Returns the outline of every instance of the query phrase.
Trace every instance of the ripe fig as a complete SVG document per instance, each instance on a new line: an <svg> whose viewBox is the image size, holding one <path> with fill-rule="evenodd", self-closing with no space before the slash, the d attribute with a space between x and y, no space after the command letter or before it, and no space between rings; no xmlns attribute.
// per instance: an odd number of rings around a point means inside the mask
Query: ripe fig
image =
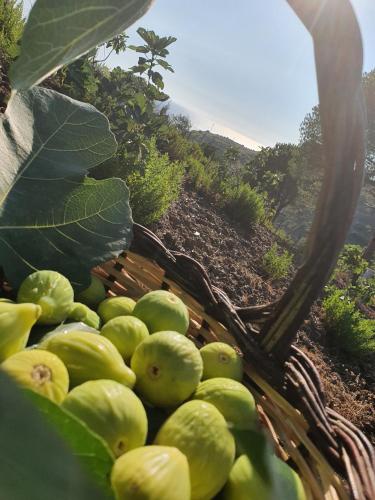
<svg viewBox="0 0 375 500"><path fill-rule="evenodd" d="M224 417L229 425L230 423L238 429L246 429L253 428L257 420L257 415L255 402L253 396L247 388L239 382L228 378L221 378L217 377L203 381L199 384L197 389L193 395L193 398L205 401L214 405Z"/></svg>
<svg viewBox="0 0 375 500"><path fill-rule="evenodd" d="M223 500L251 500L255 498L261 500L285 499L292 500L307 500L302 483L297 473L284 462L275 456L271 456L265 461L259 460L259 456L253 456L241 455L235 462L231 470L229 477L222 494Z"/></svg>
<svg viewBox="0 0 375 500"><path fill-rule="evenodd" d="M68 372L64 364L56 355L44 350L36 349L29 349L17 353L5 360L1 365L1 369L8 373L19 385L32 390L58 404L62 403L68 392L69 384L69 379Z"/></svg>
<svg viewBox="0 0 375 500"><path fill-rule="evenodd" d="M173 447L159 446L152 445L135 449L121 456L116 462L112 470L111 479L112 486L115 492L117 500L190 500L190 485L188 464L185 456L177 449Z"/></svg>
<svg viewBox="0 0 375 500"><path fill-rule="evenodd" d="M72 306L74 298L74 292L69 280L59 273L54 271L46 270L33 272L24 280L19 289L17 299L18 303L30 302L39 305L42 309L42 313L38 320L39 324L49 324L53 325L63 322L67 318Z"/></svg>
<svg viewBox="0 0 375 500"><path fill-rule="evenodd" d="M19 351L25 348L28 340L31 328L37 321L42 311L40 306L28 303L18 304L3 301L5 302L0 302L0 362Z"/></svg>
<svg viewBox="0 0 375 500"><path fill-rule="evenodd" d="M68 370L72 388L89 380L106 379L115 380L131 388L134 386L136 377L132 370L127 366L116 348L109 340L102 336L94 333L82 331L70 331L66 332L62 331L61 333L56 333L42 341L39 345L40 349L45 349L57 355L64 363Z"/></svg>
<svg viewBox="0 0 375 500"><path fill-rule="evenodd" d="M106 299L100 303L97 311L103 323L105 323L114 318L119 316L123 316L132 315L136 302L132 299L128 297L120 296L112 297Z"/></svg>
<svg viewBox="0 0 375 500"><path fill-rule="evenodd" d="M83 304L78 302L74 302L67 318L76 322L82 322L94 329L98 330L100 327L100 318L94 310L93 312L90 308Z"/></svg>
<svg viewBox="0 0 375 500"><path fill-rule="evenodd" d="M201 348L200 351L203 361L203 373L202 380L219 377L230 378L238 381L242 381L243 371L243 363L242 359L232 347L225 343L221 342L212 342Z"/></svg>
<svg viewBox="0 0 375 500"><path fill-rule="evenodd" d="M189 314L186 306L181 299L172 293L164 290L157 290L145 294L137 303L132 314L137 317L145 323L150 333L161 331L175 331L181 334L186 335L189 325Z"/></svg>
<svg viewBox="0 0 375 500"><path fill-rule="evenodd" d="M208 500L214 497L224 485L230 472L235 456L235 444L233 436L228 429L224 418L218 410L211 404L203 401L193 400L182 405L172 414L162 426L155 439L155 444L159 445L177 447L186 457L189 464L191 487L191 500Z"/></svg>
<svg viewBox="0 0 375 500"><path fill-rule="evenodd" d="M88 288L87 288L78 294L77 299L80 302L86 305L92 309L96 309L100 303L106 298L106 291L104 285L100 279L93 275L91 275L91 282Z"/></svg>
<svg viewBox="0 0 375 500"><path fill-rule="evenodd" d="M119 316L108 321L103 327L101 331L101 334L110 340L115 345L126 362L129 362L137 346L150 335L145 324L137 318L133 316Z"/></svg>
<svg viewBox="0 0 375 500"><path fill-rule="evenodd" d="M104 439L117 457L130 450L144 445L147 437L147 418L145 410L141 401L129 388L113 380L92 380L79 385L70 392L63 403L63 407L85 422L90 428Z"/></svg>
<svg viewBox="0 0 375 500"><path fill-rule="evenodd" d="M144 340L136 349L131 360L131 367L137 376L136 389L146 401L156 406L165 407L172 407L180 404L192 394L198 385L202 374L202 361L199 351L191 340L176 332L165 331L155 333Z"/></svg>

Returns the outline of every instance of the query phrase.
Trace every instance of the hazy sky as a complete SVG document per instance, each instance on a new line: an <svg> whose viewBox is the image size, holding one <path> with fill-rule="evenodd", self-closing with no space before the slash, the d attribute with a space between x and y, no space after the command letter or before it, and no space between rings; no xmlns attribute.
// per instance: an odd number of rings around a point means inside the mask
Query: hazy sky
<svg viewBox="0 0 375 500"><path fill-rule="evenodd" d="M312 44L310 36L285 0L174 0L155 0L153 7L135 26L128 30L133 44L142 43L135 31L138 26L153 30L161 36L172 35L179 39L170 48L169 61L175 69L175 73L163 72L166 86L165 90L176 105L184 109L190 116L195 127L226 135L247 145L272 145L278 142L297 142L299 135L299 126L305 115L317 101L317 93ZM375 68L375 0L351 0L361 25L364 42L366 71ZM126 68L136 63L137 54L128 51L121 55L109 58L110 66L119 65ZM33 2L26 0L26 7Z"/></svg>

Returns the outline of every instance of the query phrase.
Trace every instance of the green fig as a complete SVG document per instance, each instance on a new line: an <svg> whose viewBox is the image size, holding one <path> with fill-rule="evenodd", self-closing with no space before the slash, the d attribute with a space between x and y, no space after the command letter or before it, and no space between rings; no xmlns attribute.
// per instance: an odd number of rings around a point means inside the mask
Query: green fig
<svg viewBox="0 0 375 500"><path fill-rule="evenodd" d="M9 302L0 302L0 362L19 351L25 348L29 337L31 328L37 321L42 311L40 306L28 303L20 304L16 304Z"/></svg>
<svg viewBox="0 0 375 500"><path fill-rule="evenodd" d="M276 498L287 498L291 500L306 500L306 496L304 488L301 480L297 473L287 464L276 456L274 456L274 466L275 476L277 476L277 485L276 489L277 493Z"/></svg>
<svg viewBox="0 0 375 500"><path fill-rule="evenodd" d="M88 425L92 430L103 438L117 457L130 450L144 445L147 437L147 418L145 410L141 401L129 388L113 380L92 380L79 385L70 392L63 403L63 407L72 413Z"/></svg>
<svg viewBox="0 0 375 500"><path fill-rule="evenodd" d="M132 299L128 297L120 296L112 297L106 299L99 304L97 311L103 323L105 323L114 318L119 316L123 316L132 315L136 302Z"/></svg>
<svg viewBox="0 0 375 500"><path fill-rule="evenodd" d="M100 327L100 318L94 310L93 312L90 308L83 304L78 302L74 302L68 316L68 319L78 322L82 322L94 329L98 330Z"/></svg>
<svg viewBox="0 0 375 500"><path fill-rule="evenodd" d="M174 294L164 290L157 290L145 294L137 303L132 314L137 317L145 323L150 333L161 331L175 331L181 334L186 335L189 325L189 314L186 306L181 299Z"/></svg>
<svg viewBox="0 0 375 500"><path fill-rule="evenodd" d="M30 389L58 404L62 403L68 392L69 384L69 378L67 369L61 360L54 354L44 350L36 349L32 349L19 352L6 359L1 365L1 369L8 373L17 383L23 387Z"/></svg>
<svg viewBox="0 0 375 500"><path fill-rule="evenodd" d="M127 366L116 348L109 340L102 336L94 333L82 331L70 331L66 332L62 331L54 334L42 341L39 345L40 349L45 349L57 355L64 363L68 369L71 385L74 386L81 384L89 380L104 379L108 379L115 380L131 388L134 386L136 377L132 370Z"/></svg>
<svg viewBox="0 0 375 500"><path fill-rule="evenodd" d="M137 378L136 389L146 401L156 406L169 407L179 405L191 395L197 387L202 375L202 362L199 351L191 340L176 332L166 331L155 333L144 340L136 349L131 360L131 367Z"/></svg>
<svg viewBox="0 0 375 500"><path fill-rule="evenodd" d="M82 303L86 305L92 309L96 309L100 303L106 298L106 291L104 285L100 279L93 275L91 275L91 282L88 288L84 290L77 295L77 301Z"/></svg>
<svg viewBox="0 0 375 500"><path fill-rule="evenodd" d="M223 500L252 500L255 498L258 500L275 500L279 499L296 500L307 500L302 483L297 473L284 462L275 456L270 456L266 462L261 463L257 456L251 457L242 454L236 461L233 466L222 494ZM264 467L267 462L268 466Z"/></svg>
<svg viewBox="0 0 375 500"><path fill-rule="evenodd" d="M39 324L49 324L53 325L65 321L72 307L74 296L73 289L68 279L56 271L45 270L32 273L24 280L19 289L17 297L17 303L31 302L38 305L42 308L42 313L38 320Z"/></svg>
<svg viewBox="0 0 375 500"><path fill-rule="evenodd" d="M137 346L150 335L145 324L137 318L133 316L119 316L108 321L103 327L101 331L101 334L110 340L115 345L126 362L129 362Z"/></svg>
<svg viewBox="0 0 375 500"><path fill-rule="evenodd" d="M229 475L235 456L235 444L233 436L228 429L224 418L221 414L212 404L202 401L194 400L186 403L179 407L167 420L162 426L155 439L155 444L159 445L177 447L186 457L189 464L191 487L191 500L208 500L213 498L223 487Z"/></svg>
<svg viewBox="0 0 375 500"><path fill-rule="evenodd" d="M230 378L238 381L242 381L243 371L243 363L242 359L230 345L222 342L212 342L201 348L200 351L203 361L203 373L202 380L219 377Z"/></svg>
<svg viewBox="0 0 375 500"><path fill-rule="evenodd" d="M185 456L177 449L173 447L159 446L147 446L135 449L123 455L116 461L111 474L111 483L116 495L116 500L190 500L190 485L188 464Z"/></svg>
<svg viewBox="0 0 375 500"><path fill-rule="evenodd" d="M219 377L206 380L200 383L192 397L195 399L203 400L212 404L222 413L228 424L240 429L248 429L256 426L257 419L257 414L255 402L253 396L247 388L239 382L235 380L227 378L220 378Z"/></svg>

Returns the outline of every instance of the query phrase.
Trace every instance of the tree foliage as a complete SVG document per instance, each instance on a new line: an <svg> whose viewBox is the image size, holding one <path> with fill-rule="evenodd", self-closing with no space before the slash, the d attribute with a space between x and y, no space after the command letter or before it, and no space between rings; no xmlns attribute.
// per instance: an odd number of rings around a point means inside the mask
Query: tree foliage
<svg viewBox="0 0 375 500"><path fill-rule="evenodd" d="M266 193L269 201L270 207L273 211L275 217L289 204L293 203L298 193L298 185L299 149L295 145L278 143L273 147L265 147L247 164L244 179L259 190Z"/></svg>
<svg viewBox="0 0 375 500"><path fill-rule="evenodd" d="M317 172L322 171L324 163L322 148L322 135L320 123L320 119L319 106L314 106L311 112L306 115L300 127L300 143L302 150L310 168ZM366 171L366 180L369 182L375 182L375 70L363 75L362 81L367 113L367 142Z"/></svg>
<svg viewBox="0 0 375 500"><path fill-rule="evenodd" d="M152 82L160 89L164 89L164 84L162 76L155 68L159 66L168 71L172 72L174 71L171 65L165 59L169 52L166 48L177 40L175 37L159 37L154 31L145 29L141 27L136 31L146 44L137 46L131 45L130 48L144 55L139 57L137 65L132 67L132 72L141 74L146 73L148 78L148 83Z"/></svg>
<svg viewBox="0 0 375 500"><path fill-rule="evenodd" d="M23 11L23 2L16 0L0 0L0 55L7 60L14 59L19 53L19 42L24 28Z"/></svg>

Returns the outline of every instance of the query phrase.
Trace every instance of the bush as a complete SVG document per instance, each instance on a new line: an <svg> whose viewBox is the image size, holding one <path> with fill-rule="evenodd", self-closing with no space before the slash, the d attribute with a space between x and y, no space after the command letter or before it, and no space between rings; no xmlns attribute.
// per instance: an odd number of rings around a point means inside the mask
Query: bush
<svg viewBox="0 0 375 500"><path fill-rule="evenodd" d="M144 163L140 169L130 174L126 179L128 185L130 190L130 202L133 212L133 217L136 222L147 225L159 219L167 210L172 202L178 198L184 173L183 166L178 162L171 162L166 154L160 154L156 147L154 138L149 143L148 154Z"/></svg>
<svg viewBox="0 0 375 500"><path fill-rule="evenodd" d="M263 265L264 269L271 278L278 279L285 277L288 273L292 262L292 255L287 251L285 251L281 254L279 254L279 249L277 243L274 243L271 247L269 251L264 254L263 259Z"/></svg>
<svg viewBox="0 0 375 500"><path fill-rule="evenodd" d="M190 156L187 163L187 175L196 190L206 193L210 192L214 181L217 175L217 166L215 162L209 159L204 163L197 159Z"/></svg>
<svg viewBox="0 0 375 500"><path fill-rule="evenodd" d="M352 355L360 357L375 353L375 322L369 319L365 319L356 308L355 304L348 296L345 290L338 289L334 287L330 287L328 296L323 300L323 308L325 312L325 323L328 331L343 350Z"/></svg>
<svg viewBox="0 0 375 500"><path fill-rule="evenodd" d="M361 275L367 268L368 264L362 257L363 250L361 246L352 244L348 244L344 246L337 263L336 268L333 275L333 279L346 275L348 279Z"/></svg>
<svg viewBox="0 0 375 500"><path fill-rule="evenodd" d="M22 3L15 0L0 0L0 52L6 60L14 59L19 54L19 47L18 43L21 37L23 31L24 23L22 16Z"/></svg>
<svg viewBox="0 0 375 500"><path fill-rule="evenodd" d="M249 186L250 185L241 182L239 186L232 187L227 184L223 184L221 189L224 202L224 206L228 214L232 219L237 221L246 226L262 221L265 216L264 202L262 196Z"/></svg>

